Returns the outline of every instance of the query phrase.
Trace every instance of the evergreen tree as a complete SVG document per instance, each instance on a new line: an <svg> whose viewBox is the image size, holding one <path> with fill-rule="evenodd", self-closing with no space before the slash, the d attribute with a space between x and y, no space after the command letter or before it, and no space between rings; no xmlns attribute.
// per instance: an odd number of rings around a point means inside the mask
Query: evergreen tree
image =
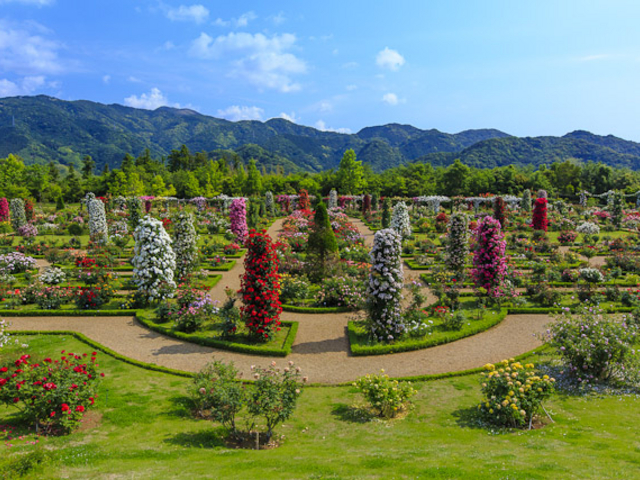
<svg viewBox="0 0 640 480"><path fill-rule="evenodd" d="M309 278L314 281L318 281L325 277L331 261L337 256L338 248L337 240L333 231L327 210L324 202L320 202L315 210L313 226L309 234L307 249L307 269Z"/></svg>
<svg viewBox="0 0 640 480"><path fill-rule="evenodd" d="M381 220L381 225L383 229L389 228L391 224L391 201L388 197L383 200L383 208Z"/></svg>

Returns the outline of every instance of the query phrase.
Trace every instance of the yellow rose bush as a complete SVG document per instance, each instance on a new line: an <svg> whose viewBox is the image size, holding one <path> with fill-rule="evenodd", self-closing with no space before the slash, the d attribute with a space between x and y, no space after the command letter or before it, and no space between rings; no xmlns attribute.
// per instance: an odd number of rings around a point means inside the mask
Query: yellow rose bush
<svg viewBox="0 0 640 480"><path fill-rule="evenodd" d="M517 427L523 427L530 424L533 416L537 414L542 407L542 402L548 398L553 393L555 380L546 375L540 376L532 364L523 365L511 359L505 360L496 365L487 364L483 373L482 390L485 399L478 405L479 413L489 422L500 426Z"/></svg>

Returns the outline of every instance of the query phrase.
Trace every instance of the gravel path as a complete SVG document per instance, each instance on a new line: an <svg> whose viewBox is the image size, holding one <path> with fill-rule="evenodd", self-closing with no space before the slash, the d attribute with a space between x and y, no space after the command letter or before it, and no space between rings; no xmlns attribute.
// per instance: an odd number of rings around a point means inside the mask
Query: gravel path
<svg viewBox="0 0 640 480"><path fill-rule="evenodd" d="M300 367L311 382L329 384L348 382L368 373L375 373L383 368L390 376L397 377L444 373L474 368L527 352L542 344L536 335L543 332L550 319L547 315L511 315L498 325L482 333L445 345L417 351L381 356L354 357L350 355L346 327L352 314L303 314L283 312L282 319L299 321L299 328L292 354L287 359L252 356L191 344L150 331L130 317L15 317L10 319L11 330L75 330L99 343L125 356L138 360L180 370L195 372L214 358L234 362L245 378L249 378L251 364L265 365L273 360L281 364L290 360ZM209 292L213 298L222 301L226 298L224 291L226 286L235 290L240 288L240 277L243 271L243 262L240 258L232 270L222 273L223 279ZM368 247L372 246L373 234L360 220L354 220L355 224L363 234ZM267 231L274 239L282 226L282 220L278 220ZM419 275L407 270L407 279Z"/></svg>

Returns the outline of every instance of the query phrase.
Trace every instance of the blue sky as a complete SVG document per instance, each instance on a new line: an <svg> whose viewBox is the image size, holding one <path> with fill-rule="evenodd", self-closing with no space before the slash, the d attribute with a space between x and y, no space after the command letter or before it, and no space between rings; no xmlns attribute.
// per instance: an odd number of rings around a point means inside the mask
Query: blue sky
<svg viewBox="0 0 640 480"><path fill-rule="evenodd" d="M640 1L505 1L349 0L299 1L71 0L0 0L0 96L47 94L67 100L83 99L153 109L162 105L191 108L205 114L234 120L282 117L322 129L355 132L364 127L396 122L453 133L470 128L496 128L518 136L561 135L578 128L640 141L640 28Z"/></svg>

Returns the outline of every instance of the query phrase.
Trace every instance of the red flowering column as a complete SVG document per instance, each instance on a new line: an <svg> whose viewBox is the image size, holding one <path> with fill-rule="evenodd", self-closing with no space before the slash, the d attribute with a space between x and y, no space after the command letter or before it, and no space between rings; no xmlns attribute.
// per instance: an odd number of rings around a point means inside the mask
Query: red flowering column
<svg viewBox="0 0 640 480"><path fill-rule="evenodd" d="M266 231L258 232L252 229L245 242L247 252L244 263L245 271L242 279L241 292L244 305L240 309L246 326L255 338L264 341L270 340L280 328L279 316L282 310L279 298L279 286L278 259L275 246Z"/></svg>
<svg viewBox="0 0 640 480"><path fill-rule="evenodd" d="M309 197L308 192L306 189L302 189L299 193L298 204L298 209L301 210L310 210L310 201Z"/></svg>
<svg viewBox="0 0 640 480"><path fill-rule="evenodd" d="M534 230L542 230L546 232L548 227L547 212L547 198L542 197L537 199L534 204L533 214L532 219L532 226Z"/></svg>

